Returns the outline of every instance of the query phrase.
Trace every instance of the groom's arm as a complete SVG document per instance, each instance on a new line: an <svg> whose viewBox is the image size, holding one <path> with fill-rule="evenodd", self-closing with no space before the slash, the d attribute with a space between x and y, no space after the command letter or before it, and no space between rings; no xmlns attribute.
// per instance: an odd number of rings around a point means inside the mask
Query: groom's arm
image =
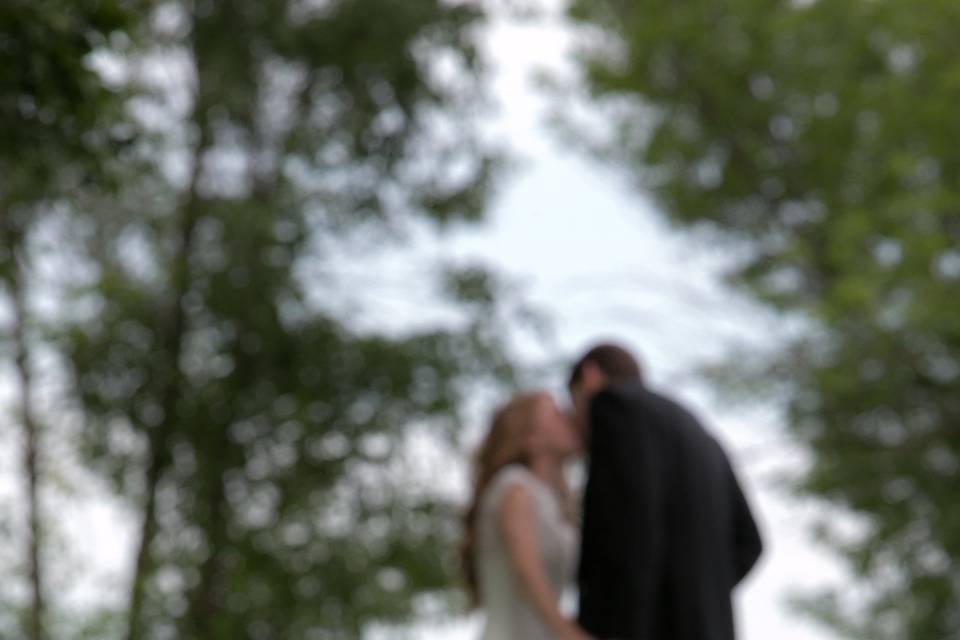
<svg viewBox="0 0 960 640"><path fill-rule="evenodd" d="M585 501L582 577L581 620L590 632L611 637L646 637L647 629L655 615L656 587L663 555L662 489L654 434L648 425L642 425L636 409L627 398L616 392L606 391L597 395L591 406L591 470Z"/></svg>
<svg viewBox="0 0 960 640"><path fill-rule="evenodd" d="M761 555L763 548L762 540L759 530L744 493L734 471L728 461L729 479L733 495L734 513L734 530L736 574L735 579L735 584L739 583L752 569Z"/></svg>
<svg viewBox="0 0 960 640"><path fill-rule="evenodd" d="M594 423L590 446L590 465L583 506L582 543L578 581L580 602L578 621L583 628L597 637L611 637L617 604L611 594L614 588L609 569L614 563L611 555L611 542L609 538L613 528L611 522L615 514L615 500L616 494L609 463L604 459L606 447L600 446L597 436L598 429Z"/></svg>

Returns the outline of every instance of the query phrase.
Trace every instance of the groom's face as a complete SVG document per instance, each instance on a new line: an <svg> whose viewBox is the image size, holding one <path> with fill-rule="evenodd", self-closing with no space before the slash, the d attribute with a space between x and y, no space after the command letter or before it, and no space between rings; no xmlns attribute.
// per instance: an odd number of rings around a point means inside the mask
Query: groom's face
<svg viewBox="0 0 960 640"><path fill-rule="evenodd" d="M592 397L606 385L606 378L600 369L593 362L586 362L583 366L580 378L570 386L571 399L574 407L574 417L576 426L584 442L588 441L590 427L589 420L589 408Z"/></svg>
<svg viewBox="0 0 960 640"><path fill-rule="evenodd" d="M584 387L581 381L570 386L571 399L573 406L573 416L575 427L580 434L585 443L589 434L588 415L588 405L589 401L586 397Z"/></svg>

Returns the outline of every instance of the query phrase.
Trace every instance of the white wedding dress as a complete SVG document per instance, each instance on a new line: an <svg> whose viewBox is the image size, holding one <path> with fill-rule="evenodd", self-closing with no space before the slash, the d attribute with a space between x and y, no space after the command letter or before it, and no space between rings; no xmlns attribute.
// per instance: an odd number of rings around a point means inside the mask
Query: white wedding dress
<svg viewBox="0 0 960 640"><path fill-rule="evenodd" d="M507 489L516 485L524 486L533 496L538 539L544 570L558 597L573 583L579 551L579 533L564 515L554 491L522 465L511 465L497 472L481 500L478 517L477 562L480 596L488 618L480 640L555 640L555 635L550 631L514 576L507 551L498 527L497 518L498 507Z"/></svg>

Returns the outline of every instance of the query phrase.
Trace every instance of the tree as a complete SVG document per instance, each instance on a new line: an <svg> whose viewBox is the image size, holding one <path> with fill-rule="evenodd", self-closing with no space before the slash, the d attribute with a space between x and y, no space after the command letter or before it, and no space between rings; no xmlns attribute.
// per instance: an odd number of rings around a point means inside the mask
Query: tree
<svg viewBox="0 0 960 640"><path fill-rule="evenodd" d="M226 2L165 2L145 17L145 51L115 64L139 89L129 105L145 132L122 155L128 172L116 197L90 205L75 219L93 279L77 281L75 309L60 342L69 359L77 408L85 418L85 458L137 507L141 525L124 630L126 638L357 638L371 621L402 621L414 612L418 593L447 590L451 580L443 552L455 533L449 507L422 487L405 487L392 454L402 451L410 426L424 424L441 433L458 422L467 383L510 375L497 320L496 281L482 270L451 271L441 278L448 303L464 317L459 324L397 334L357 329L324 299L329 290L353 286L330 275L334 250L361 234L394 244L415 220L441 227L481 219L495 156L469 129L480 96L480 65L471 34L484 15L472 6L428 0L357 0L316 4L235 0ZM149 87L154 74L165 83Z"/></svg>
<svg viewBox="0 0 960 640"><path fill-rule="evenodd" d="M698 2L582 0L573 3L571 16L601 36L588 39L578 60L591 94L600 104L615 102L613 134L606 149L656 195L671 221L713 230L717 237L747 251L732 273L733 280L773 307L807 319L808 335L757 365L761 373L788 391L790 429L816 456L799 488L858 514L865 525L855 536L824 525L822 534L844 554L869 595L853 603L836 592L824 594L812 607L823 620L850 637L933 640L960 634L959 590L952 558L960 557L960 514L956 512L960 406L960 316L950 301L960 290L960 154L955 106L960 98L960 65L955 31L960 22L960 5L942 0L911 2L841 0L826 2Z"/></svg>
<svg viewBox="0 0 960 640"><path fill-rule="evenodd" d="M36 406L31 354L36 341L31 313L31 236L40 222L72 192L100 174L99 160L120 142L106 128L120 101L85 63L89 56L113 31L124 28L129 17L117 2L9 2L0 7L0 87L0 121L5 131L0 141L0 286L11 310L12 326L3 340L8 343L18 385L16 414L22 431L24 484L27 489L27 551L30 599L22 635L35 640L45 637L45 593L43 563L44 520L40 498L44 464L42 430Z"/></svg>

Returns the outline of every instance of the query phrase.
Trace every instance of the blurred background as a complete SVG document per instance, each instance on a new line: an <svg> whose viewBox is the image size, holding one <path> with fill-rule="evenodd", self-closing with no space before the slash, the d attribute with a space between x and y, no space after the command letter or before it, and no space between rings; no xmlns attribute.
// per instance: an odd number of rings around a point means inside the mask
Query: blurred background
<svg viewBox="0 0 960 640"><path fill-rule="evenodd" d="M0 637L31 639L462 639L476 637L483 617L467 610L456 569L459 518L467 496L470 457L494 406L519 387L539 386L563 396L569 364L597 339L617 339L640 354L653 385L691 405L726 446L751 495L769 546L761 565L735 595L740 633L745 640L949 640L960 636L960 510L955 509L960 440L960 240L960 4L945 0L666 1L564 0L9 0L0 6L0 568Z"/></svg>

